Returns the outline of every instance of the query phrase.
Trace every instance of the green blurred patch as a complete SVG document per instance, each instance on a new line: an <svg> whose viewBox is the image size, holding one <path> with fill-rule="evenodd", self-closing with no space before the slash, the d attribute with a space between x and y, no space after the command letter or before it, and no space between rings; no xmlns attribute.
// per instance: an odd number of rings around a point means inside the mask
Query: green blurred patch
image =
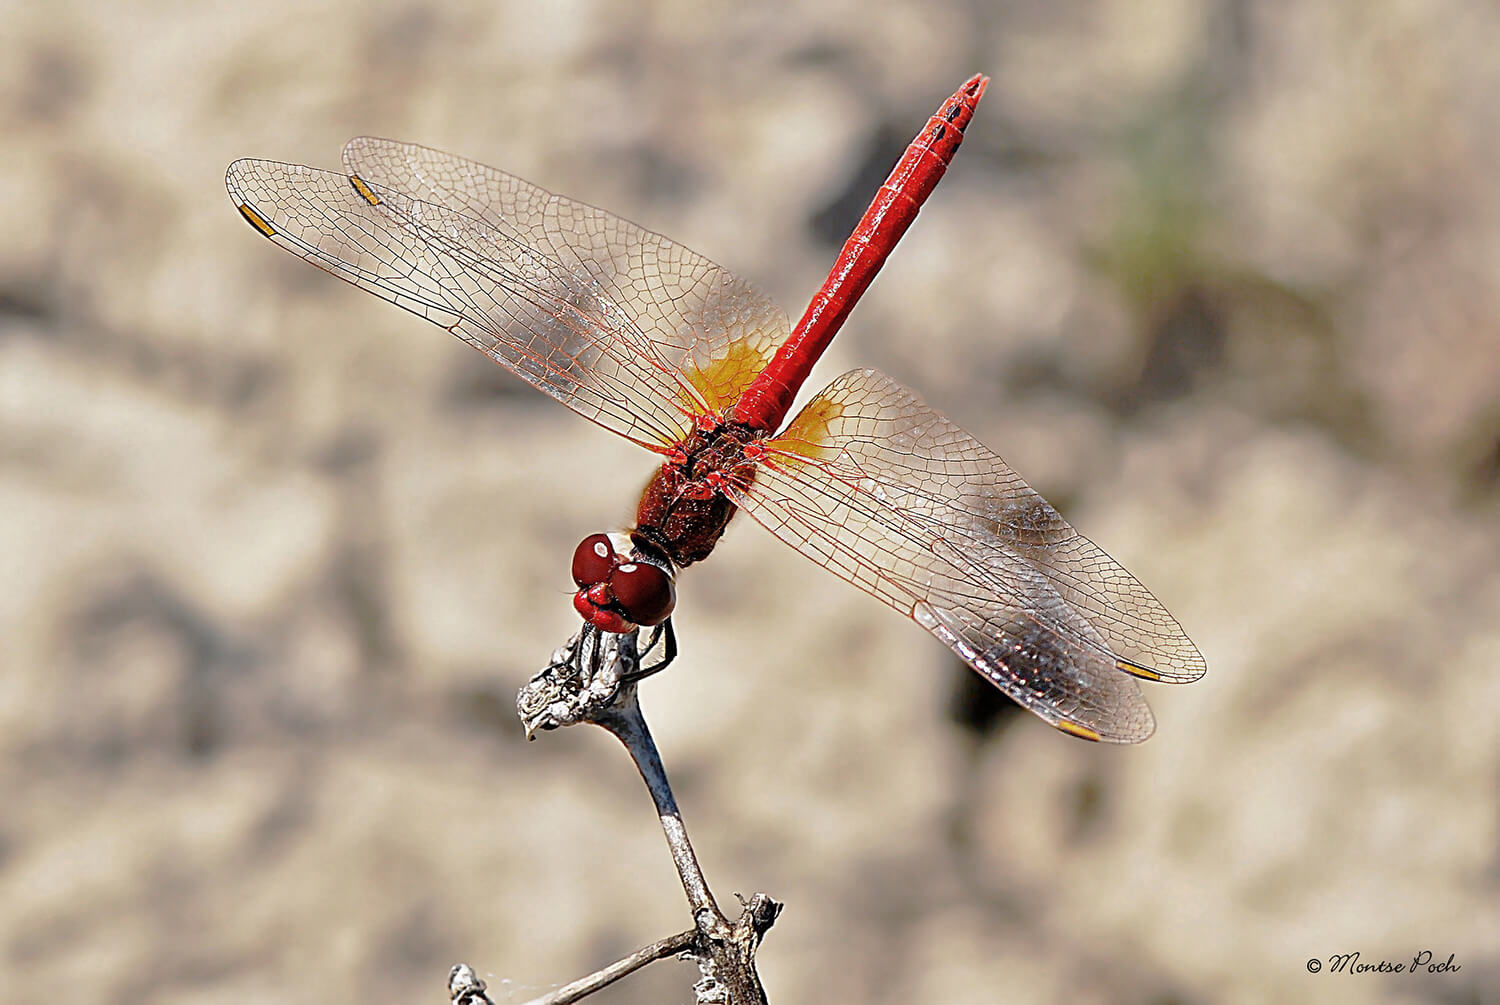
<svg viewBox="0 0 1500 1005"><path fill-rule="evenodd" d="M1364 395L1349 376L1348 336L1339 327L1339 291L1297 286L1238 259L1231 250L1244 245L1220 210L1214 183L1221 171L1219 91L1196 78L1144 108L1117 139L1125 177L1117 214L1090 258L1116 290L1131 315L1133 343L1128 365L1120 369L1105 396L1121 415L1131 415L1150 405L1198 394L1211 395L1272 420L1315 423L1358 454L1379 451L1378 436Z"/></svg>

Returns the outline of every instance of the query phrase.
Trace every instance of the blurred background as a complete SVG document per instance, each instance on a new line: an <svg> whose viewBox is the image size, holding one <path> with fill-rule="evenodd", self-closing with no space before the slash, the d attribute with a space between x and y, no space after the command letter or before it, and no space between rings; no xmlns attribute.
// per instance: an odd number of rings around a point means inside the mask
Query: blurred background
<svg viewBox="0 0 1500 1005"><path fill-rule="evenodd" d="M512 710L515 690L575 628L567 559L585 533L627 525L652 458L576 417L441 332L292 258L249 230L222 190L225 165L245 154L337 167L342 141L361 132L419 141L496 165L659 230L762 285L796 316L898 152L947 94L975 70L995 78L951 170L810 384L863 364L883 368L987 442L1160 597L1207 655L1209 676L1191 687L1146 686L1160 729L1137 749L1082 744L1002 705L925 632L799 558L744 518L680 586L681 661L642 696L718 899L762 889L788 904L759 957L772 1003L1057 1001L1500 1001L1500 182L1500 12L1463 0L930 2L887 6L577 3L15 4L0 15L0 998L132 1001L444 1001L448 966L470 961L502 1001L521 1001L690 923L659 829L633 767L601 730L568 730L525 744ZM688 1003L694 967L665 961L591 1001ZM1398 976L1308 974L1307 960L1358 950L1364 962L1405 961L1424 949L1461 971Z"/></svg>

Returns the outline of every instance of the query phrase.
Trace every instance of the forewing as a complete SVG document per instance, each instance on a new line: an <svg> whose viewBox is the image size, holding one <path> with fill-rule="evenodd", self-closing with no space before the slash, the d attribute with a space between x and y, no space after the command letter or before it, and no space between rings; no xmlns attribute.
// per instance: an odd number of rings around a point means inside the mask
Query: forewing
<svg viewBox="0 0 1500 1005"><path fill-rule="evenodd" d="M570 272L586 278L598 296L619 306L654 341L657 358L685 376L708 411L720 413L732 406L790 333L786 312L761 290L698 254L651 231L592 206L557 195L497 169L428 147L372 137L357 137L344 148L345 169L372 185L442 205L508 234Z"/></svg>
<svg viewBox="0 0 1500 1005"><path fill-rule="evenodd" d="M1136 743L1150 735L1155 722L1131 674L1169 681L1193 680L1204 672L1203 660L1176 622L1137 580L1074 529L996 455L884 374L865 369L844 374L810 402L781 435L766 442L766 455L752 483L732 490L737 503L784 542L922 624L1019 703L1060 728L1090 738Z"/></svg>
<svg viewBox="0 0 1500 1005"><path fill-rule="evenodd" d="M713 407L694 382L706 384L689 358L696 345L683 346L685 321L669 330L659 309L643 310L644 296L625 301L597 276L611 266L589 256L612 254L608 241L568 251L563 224L547 209L524 229L506 221L503 207L485 218L353 176L269 161L241 160L230 166L225 182L240 211L256 229L299 257L451 331L580 414L655 450L670 447L692 426L693 415ZM647 268L646 258L636 258L635 267Z"/></svg>

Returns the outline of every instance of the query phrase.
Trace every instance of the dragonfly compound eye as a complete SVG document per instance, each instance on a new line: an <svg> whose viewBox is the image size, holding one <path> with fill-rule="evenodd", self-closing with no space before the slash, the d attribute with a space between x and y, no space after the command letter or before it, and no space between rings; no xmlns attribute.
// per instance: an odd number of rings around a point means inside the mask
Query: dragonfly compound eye
<svg viewBox="0 0 1500 1005"><path fill-rule="evenodd" d="M587 587L606 581L620 561L607 534L599 533L586 538L576 547L572 561L572 578L579 587Z"/></svg>
<svg viewBox="0 0 1500 1005"><path fill-rule="evenodd" d="M671 575L661 567L644 562L628 562L617 567L609 577L609 584L614 596L630 620L637 625L653 626L664 622L671 614L675 606L675 588Z"/></svg>

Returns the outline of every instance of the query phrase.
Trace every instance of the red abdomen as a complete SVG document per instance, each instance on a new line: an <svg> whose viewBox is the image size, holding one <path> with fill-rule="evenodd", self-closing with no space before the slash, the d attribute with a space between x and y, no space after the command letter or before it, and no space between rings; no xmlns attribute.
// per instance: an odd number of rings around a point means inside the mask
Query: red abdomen
<svg viewBox="0 0 1500 1005"><path fill-rule="evenodd" d="M988 78L977 74L949 98L911 143L844 246L829 275L786 342L737 402L732 419L759 430L774 431L785 417L800 386L816 363L946 170L987 86Z"/></svg>

